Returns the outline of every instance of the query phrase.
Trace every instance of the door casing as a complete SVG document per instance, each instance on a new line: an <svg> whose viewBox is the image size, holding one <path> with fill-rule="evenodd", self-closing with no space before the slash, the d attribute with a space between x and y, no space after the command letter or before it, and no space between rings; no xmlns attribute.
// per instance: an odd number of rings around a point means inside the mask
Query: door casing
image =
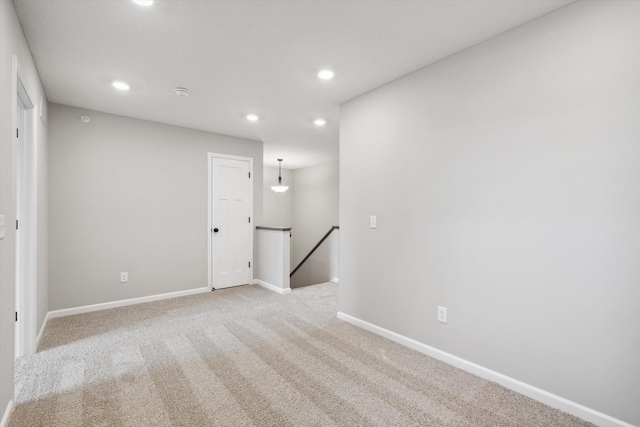
<svg viewBox="0 0 640 427"><path fill-rule="evenodd" d="M14 245L15 255L14 265L15 301L15 310L18 314L18 320L15 327L15 356L18 357L34 353L37 345L37 287L37 142L37 111L33 97L21 76L23 75L18 63L18 58L13 56L13 84L14 108L13 129L20 129L21 135L14 134L13 178L14 182L14 211L17 221L19 218L19 228L16 232Z"/></svg>

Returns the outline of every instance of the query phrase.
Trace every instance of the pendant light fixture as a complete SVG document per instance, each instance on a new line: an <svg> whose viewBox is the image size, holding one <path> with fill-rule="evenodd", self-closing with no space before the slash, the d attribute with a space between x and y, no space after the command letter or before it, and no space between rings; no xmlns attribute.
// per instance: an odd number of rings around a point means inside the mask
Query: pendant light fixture
<svg viewBox="0 0 640 427"><path fill-rule="evenodd" d="M281 169L281 163L283 159L277 159L279 163L279 169L278 184L273 186L271 186L271 188L274 192L281 193L285 192L287 191L289 187L282 184Z"/></svg>

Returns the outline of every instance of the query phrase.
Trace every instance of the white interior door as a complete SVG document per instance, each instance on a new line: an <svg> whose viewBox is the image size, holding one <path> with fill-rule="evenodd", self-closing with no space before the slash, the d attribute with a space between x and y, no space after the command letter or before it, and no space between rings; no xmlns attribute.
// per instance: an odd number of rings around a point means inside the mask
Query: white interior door
<svg viewBox="0 0 640 427"><path fill-rule="evenodd" d="M252 279L253 230L252 211L252 191L251 164L249 160L215 157L211 157L210 161L211 181L211 227L210 231L211 239L211 268L212 288L218 289L251 283Z"/></svg>

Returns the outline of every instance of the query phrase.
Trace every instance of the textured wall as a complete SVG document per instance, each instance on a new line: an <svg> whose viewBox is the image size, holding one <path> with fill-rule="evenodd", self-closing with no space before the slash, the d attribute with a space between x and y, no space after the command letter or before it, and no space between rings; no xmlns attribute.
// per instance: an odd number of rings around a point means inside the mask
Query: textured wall
<svg viewBox="0 0 640 427"><path fill-rule="evenodd" d="M298 264L332 226L338 225L339 175L339 166L337 161L294 170L293 180L295 184L293 198L293 233L292 244L293 260L292 269Z"/></svg>
<svg viewBox="0 0 640 427"><path fill-rule="evenodd" d="M282 178L283 184L289 186L288 192L280 193L275 192L270 188L277 183L278 175L278 167L264 167L263 172L263 225L268 226L292 227L293 223L293 195L294 191L293 178L293 171L282 168Z"/></svg>
<svg viewBox="0 0 640 427"><path fill-rule="evenodd" d="M578 2L390 83L346 103L341 106L340 191L341 260L340 310L352 315L636 425L640 425L640 285L640 77L640 2ZM449 324L436 322L437 305L449 307ZM369 229L369 214L378 216L378 229Z"/></svg>
<svg viewBox="0 0 640 427"><path fill-rule="evenodd" d="M281 289L290 289L290 244L289 231L266 230L262 229L257 231L256 236L256 242L258 257L256 261L259 271L256 278Z"/></svg>
<svg viewBox="0 0 640 427"><path fill-rule="evenodd" d="M14 273L15 257L15 229L9 225L15 223L15 214L13 169L14 141L15 130L13 122L14 118L15 88L13 84L13 56L17 58L21 76L33 103L38 107L44 91L12 2L8 0L0 0L0 214L6 215L6 238L0 241L0 418L13 397L14 357L14 337L15 323L14 319L15 293ZM33 325L34 336L40 328L47 311L47 188L46 184L47 166L47 130L41 120L37 119L36 142L37 159L36 163L37 199L37 243L38 241L36 288L36 312L37 324Z"/></svg>
<svg viewBox="0 0 640 427"><path fill-rule="evenodd" d="M253 141L63 106L51 103L49 120L50 146L50 306L52 310L191 289L207 286L208 152L252 157L254 161L254 213L256 225L262 222L262 142ZM119 283L119 274L123 271L129 272L129 283ZM85 124L79 118L86 113L92 120Z"/></svg>

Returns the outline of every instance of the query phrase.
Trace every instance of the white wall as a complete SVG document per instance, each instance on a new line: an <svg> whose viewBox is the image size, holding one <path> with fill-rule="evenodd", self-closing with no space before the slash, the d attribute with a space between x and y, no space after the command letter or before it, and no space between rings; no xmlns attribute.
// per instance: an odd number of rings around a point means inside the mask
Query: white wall
<svg viewBox="0 0 640 427"><path fill-rule="evenodd" d="M292 257L293 261L292 268L295 268L298 264L318 242L332 226L338 225L339 175L339 165L337 161L310 167L293 170L293 181L295 185L293 189L293 216Z"/></svg>
<svg viewBox="0 0 640 427"><path fill-rule="evenodd" d="M260 280L263 286L267 286L271 289L281 293L290 292L290 244L289 231L286 226L284 230L274 230L258 229L256 235L258 257L256 261L258 272L256 278Z"/></svg>
<svg viewBox="0 0 640 427"><path fill-rule="evenodd" d="M207 152L213 152L254 158L254 215L256 224L262 223L262 142L253 141L63 106L51 103L49 119L50 143L50 293L50 309L54 310L198 288L207 286L207 232L208 175ZM119 272L129 272L129 283L119 284ZM92 120L85 124L79 118L87 114Z"/></svg>
<svg viewBox="0 0 640 427"><path fill-rule="evenodd" d="M289 190L283 193L277 193L271 190L271 186L276 185L278 178L278 167L263 167L263 225L268 226L293 227L293 195L294 191L293 176L293 171L282 168L282 178L283 184L289 186Z"/></svg>
<svg viewBox="0 0 640 427"><path fill-rule="evenodd" d="M0 214L6 215L6 238L0 241L0 419L14 394L14 310L15 292L14 277L15 247L15 229L9 225L15 224L15 214L13 168L14 121L15 89L13 79L13 55L17 57L22 79L34 104L38 104L44 91L12 2L8 0L0 0L0 200ZM36 140L37 160L37 226L38 258L36 284L37 325L36 330L40 328L47 311L47 197L46 175L47 130L42 122L37 118Z"/></svg>
<svg viewBox="0 0 640 427"><path fill-rule="evenodd" d="M341 311L630 423L640 426L640 226L640 2L609 1L576 3L390 83L342 105L340 145ZM436 305L448 306L449 324L436 322ZM378 229L369 229L369 214L378 216Z"/></svg>
<svg viewBox="0 0 640 427"><path fill-rule="evenodd" d="M336 281L334 280L339 280L340 275L339 260L339 253L340 233L339 228L333 231L328 240L329 246L329 280Z"/></svg>

